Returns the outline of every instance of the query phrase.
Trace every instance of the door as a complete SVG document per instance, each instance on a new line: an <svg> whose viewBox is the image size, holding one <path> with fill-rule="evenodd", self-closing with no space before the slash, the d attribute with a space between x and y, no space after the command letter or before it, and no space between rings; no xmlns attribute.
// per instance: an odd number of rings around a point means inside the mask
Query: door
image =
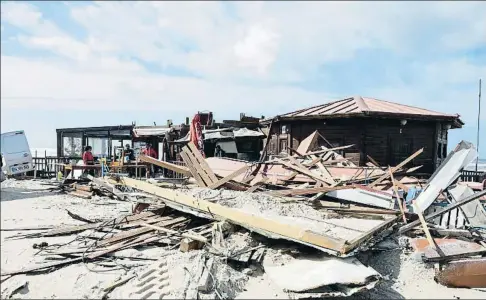
<svg viewBox="0 0 486 300"><path fill-rule="evenodd" d="M413 138L405 136L393 136L389 138L388 157L388 162L390 166L396 166L402 162L414 153L413 144ZM413 165L413 161L409 164Z"/></svg>

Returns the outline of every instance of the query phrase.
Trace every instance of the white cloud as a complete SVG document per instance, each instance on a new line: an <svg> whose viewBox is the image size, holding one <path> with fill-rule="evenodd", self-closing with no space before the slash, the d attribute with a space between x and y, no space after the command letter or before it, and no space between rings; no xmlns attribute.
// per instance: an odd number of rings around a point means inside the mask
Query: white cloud
<svg viewBox="0 0 486 300"><path fill-rule="evenodd" d="M450 90L450 84L463 84L485 75L485 63L475 66L461 58L445 59L456 50L472 49L485 44L486 30L486 2L413 2L349 2L314 1L284 2L239 2L228 4L234 6L236 18L227 13L224 3L208 1L198 2L128 2L103 1L88 5L65 4L70 8L72 19L87 30L86 40L79 40L45 17L29 3L2 2L2 22L21 28L23 32L16 38L23 46L53 51L69 60L2 56L2 105L27 107L44 106L51 103L68 108L76 107L85 102L97 107L121 109L144 109L161 105L171 110L204 109L237 112L251 110L258 114L280 113L327 100L329 95L286 86L285 82L304 82L317 68L332 62L352 61L361 51L383 49L398 54L407 63L419 60L412 82L383 87L370 87L371 96L427 107L436 105L431 98L452 102L460 95L470 95L470 91ZM176 66L202 76L204 79L181 78L149 73L134 58L163 67ZM456 108L469 116L471 108L451 105L442 107L428 107L437 110ZM430 62L424 64L420 57L423 52L436 53L440 60L429 57ZM238 84L240 79L258 80L259 87L250 87ZM15 101L16 97L37 97L44 100ZM401 69L390 75L399 77Z"/></svg>

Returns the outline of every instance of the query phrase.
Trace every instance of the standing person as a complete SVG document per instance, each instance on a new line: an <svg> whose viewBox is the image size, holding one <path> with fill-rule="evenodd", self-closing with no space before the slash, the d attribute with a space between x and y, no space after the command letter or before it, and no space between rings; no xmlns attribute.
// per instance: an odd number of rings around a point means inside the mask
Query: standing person
<svg viewBox="0 0 486 300"><path fill-rule="evenodd" d="M83 161L85 166L92 165L94 165L94 158L92 154L92 148L91 146L87 146L86 145L85 150L82 156ZM92 176L94 176L94 169L90 169L85 171L91 175Z"/></svg>
<svg viewBox="0 0 486 300"><path fill-rule="evenodd" d="M142 152L144 155L157 159L157 154L155 150L153 149L151 144L149 143L147 143L146 147ZM147 169L147 177L149 176L153 177L155 174L155 169L154 165L150 165L150 168Z"/></svg>
<svg viewBox="0 0 486 300"><path fill-rule="evenodd" d="M126 144L125 146L124 153L124 157L123 159L127 158L128 162L129 163L135 160L134 150L132 149L131 148L129 144ZM127 167L127 169L129 177L133 177L135 176L135 172L133 168L131 167Z"/></svg>
<svg viewBox="0 0 486 300"><path fill-rule="evenodd" d="M128 160L131 161L135 160L134 152L133 148L132 150L129 144L126 144L125 147L124 152L124 156L127 157L128 155Z"/></svg>

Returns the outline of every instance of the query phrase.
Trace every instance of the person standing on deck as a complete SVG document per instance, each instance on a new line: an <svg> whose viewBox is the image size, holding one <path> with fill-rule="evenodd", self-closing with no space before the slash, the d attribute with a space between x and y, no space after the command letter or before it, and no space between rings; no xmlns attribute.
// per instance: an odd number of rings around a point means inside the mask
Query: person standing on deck
<svg viewBox="0 0 486 300"><path fill-rule="evenodd" d="M157 159L157 154L155 150L153 149L151 144L149 143L147 143L146 147L142 152L144 155ZM147 169L147 178L149 175L151 176L155 175L155 169L154 165L150 165L150 167L151 168Z"/></svg>
<svg viewBox="0 0 486 300"><path fill-rule="evenodd" d="M83 161L85 166L92 165L94 165L94 158L92 154L92 148L91 146L87 146L86 145L85 150L82 156ZM94 169L88 169L90 170L85 170L85 173L89 173L92 176L94 176Z"/></svg>

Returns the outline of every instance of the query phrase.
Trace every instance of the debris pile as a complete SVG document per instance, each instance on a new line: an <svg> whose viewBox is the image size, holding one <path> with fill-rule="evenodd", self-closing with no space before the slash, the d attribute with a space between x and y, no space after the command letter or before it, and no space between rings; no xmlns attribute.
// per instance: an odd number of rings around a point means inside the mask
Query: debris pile
<svg viewBox="0 0 486 300"><path fill-rule="evenodd" d="M406 167L412 160L423 152L421 148L395 167L381 167L374 159L364 167L357 166L337 152L352 145L335 148L316 147L319 136L316 131L302 142L292 155L281 155L256 163L220 158L204 158L195 144L190 143L180 152L186 166L180 166L146 157L142 160L184 175L190 179L183 182L166 183L137 180L122 176L98 178L89 177L85 182L62 182L57 189L87 200L96 195L103 201L107 196L136 204L131 213L114 219L96 220L67 211L69 216L86 224L13 236L9 239L45 238L63 235L75 235L73 242L63 245L35 244L46 260L57 260L14 271L2 272L2 277L50 271L74 263L96 264L98 268L124 268L128 270L126 276L102 290L102 298L131 298L230 299L243 295L252 285L252 278L260 278L279 291L269 297L283 294L292 299L347 296L372 290L390 278L368 264L367 254L378 252L399 251L398 259L409 251L425 265L434 266L436 281L447 287L486 288L486 212L484 206L485 188L475 190L459 180L460 172L478 155L473 145L462 141L428 180L411 176L419 167ZM141 258L114 255L128 249L137 249L150 246L163 247L165 254L149 264Z"/></svg>

